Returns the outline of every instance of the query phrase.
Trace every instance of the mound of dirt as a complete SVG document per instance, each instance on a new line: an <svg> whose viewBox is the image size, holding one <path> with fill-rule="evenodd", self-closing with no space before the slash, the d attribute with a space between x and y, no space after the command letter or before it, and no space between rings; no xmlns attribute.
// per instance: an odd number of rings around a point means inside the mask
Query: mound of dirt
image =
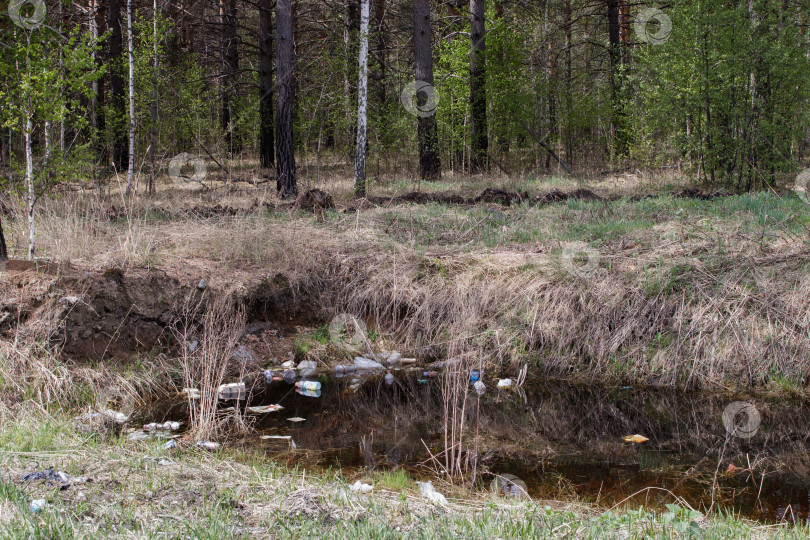
<svg viewBox="0 0 810 540"><path fill-rule="evenodd" d="M334 208L333 198L327 193L317 188L308 190L299 197L296 204L301 208L315 211L318 210Z"/></svg>
<svg viewBox="0 0 810 540"><path fill-rule="evenodd" d="M171 329L177 322L184 304L200 302L204 304L221 295L230 295L238 305L244 305L250 320L279 321L289 322L313 318L311 301L293 288L285 276L279 274L191 267L162 269L79 269L70 265L36 264L26 261L8 261L0 275L0 337L10 339L16 336L49 340L52 345L60 347L64 355L78 359L98 359L151 351L171 350L174 342Z"/></svg>

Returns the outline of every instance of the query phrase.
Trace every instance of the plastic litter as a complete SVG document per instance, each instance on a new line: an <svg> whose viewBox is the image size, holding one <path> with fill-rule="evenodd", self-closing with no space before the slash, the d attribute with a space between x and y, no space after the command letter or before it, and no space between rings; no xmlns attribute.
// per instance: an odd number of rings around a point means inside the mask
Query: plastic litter
<svg viewBox="0 0 810 540"><path fill-rule="evenodd" d="M235 383L229 383L221 385L218 392L219 399L224 400L244 400L246 395L246 387L244 382L239 382Z"/></svg>
<svg viewBox="0 0 810 540"><path fill-rule="evenodd" d="M385 382L388 387L392 387L394 383L395 379L394 375L392 374L390 370L386 373L386 374L384 378Z"/></svg>
<svg viewBox="0 0 810 540"><path fill-rule="evenodd" d="M247 412L254 414L263 414L277 411L283 409L282 405L275 404L270 405L258 406L251 406L246 408Z"/></svg>
<svg viewBox="0 0 810 540"><path fill-rule="evenodd" d="M287 419L288 421L297 423L306 421L306 419L301 417L292 417Z"/></svg>
<svg viewBox="0 0 810 540"><path fill-rule="evenodd" d="M399 366L402 359L402 354L397 351L393 351L386 359L386 365L389 367L395 367Z"/></svg>
<svg viewBox="0 0 810 540"><path fill-rule="evenodd" d="M497 384L497 388L502 389L508 388L512 387L513 383L512 379L500 379Z"/></svg>
<svg viewBox="0 0 810 540"><path fill-rule="evenodd" d="M143 431L136 431L129 434L127 438L130 441L144 441L149 439L149 434Z"/></svg>
<svg viewBox="0 0 810 540"><path fill-rule="evenodd" d="M307 388L296 387L295 391L300 395L317 398L321 397L321 389L314 390Z"/></svg>
<svg viewBox="0 0 810 540"><path fill-rule="evenodd" d="M157 465L160 466L164 467L173 465L175 463L171 460L167 459L160 459L157 461Z"/></svg>
<svg viewBox="0 0 810 540"><path fill-rule="evenodd" d="M297 373L292 369L287 369L283 374L283 380L289 384L293 384L296 381L297 377Z"/></svg>
<svg viewBox="0 0 810 540"><path fill-rule="evenodd" d="M287 369L293 368L295 364L294 363L292 360L288 360L281 364L281 367Z"/></svg>
<svg viewBox="0 0 810 540"><path fill-rule="evenodd" d="M198 441L197 444L198 447L211 451L215 451L221 449L221 444L217 442L209 441Z"/></svg>
<svg viewBox="0 0 810 540"><path fill-rule="evenodd" d="M365 484L358 480L350 487L353 492L365 493L369 493L373 490L373 486L369 484Z"/></svg>
<svg viewBox="0 0 810 540"><path fill-rule="evenodd" d="M173 439L168 441L163 445L163 449L166 450L177 448L177 442Z"/></svg>
<svg viewBox="0 0 810 540"><path fill-rule="evenodd" d="M31 502L30 507L31 511L34 513L38 513L47 505L47 501L44 499L36 499Z"/></svg>
<svg viewBox="0 0 810 540"><path fill-rule="evenodd" d="M366 370L385 370L384 366L378 362L362 357L355 357L354 362L355 366L359 369Z"/></svg>
<svg viewBox="0 0 810 540"><path fill-rule="evenodd" d="M272 371L270 370L264 370L263 374L264 378L266 384L270 384L272 383L274 379L274 375Z"/></svg>
<svg viewBox="0 0 810 540"><path fill-rule="evenodd" d="M22 482L30 482L39 480L43 480L56 483L60 485L60 490L64 490L75 484L80 484L85 483L89 480L83 477L75 477L61 471L56 471L52 469L48 469L36 472L28 473L22 476L20 480Z"/></svg>
<svg viewBox="0 0 810 540"><path fill-rule="evenodd" d="M296 387L303 389L309 390L316 391L321 389L321 383L318 381L300 381L295 383Z"/></svg>
<svg viewBox="0 0 810 540"><path fill-rule="evenodd" d="M476 392L479 396L483 395L485 392L486 388L485 384L481 381L479 380L474 383L473 386Z"/></svg>
<svg viewBox="0 0 810 540"><path fill-rule="evenodd" d="M183 388L181 394L182 395L190 399L201 399L201 393L199 389L193 388Z"/></svg>
<svg viewBox="0 0 810 540"><path fill-rule="evenodd" d="M433 486L431 481L426 482L422 482L416 481L419 486L421 495L427 499L434 504L444 505L448 504L446 498L440 493L435 490Z"/></svg>
<svg viewBox="0 0 810 540"><path fill-rule="evenodd" d="M522 499L529 499L526 483L513 474L506 473L501 475L497 475L492 481L490 485L490 490L500 496Z"/></svg>
<svg viewBox="0 0 810 540"><path fill-rule="evenodd" d="M122 413L110 409L106 409L101 413L106 416L112 420L117 423L125 423L129 420L128 416Z"/></svg>
<svg viewBox="0 0 810 540"><path fill-rule="evenodd" d="M480 380L480 370L474 368L471 372L471 382L475 383L476 382Z"/></svg>
<svg viewBox="0 0 810 540"><path fill-rule="evenodd" d="M299 370L299 374L303 377L311 377L315 375L317 366L316 362L309 360L304 360L298 364L297 369Z"/></svg>
<svg viewBox="0 0 810 540"><path fill-rule="evenodd" d="M358 370L358 366L354 365L335 365L335 370L338 375L343 375L348 373L352 373Z"/></svg>

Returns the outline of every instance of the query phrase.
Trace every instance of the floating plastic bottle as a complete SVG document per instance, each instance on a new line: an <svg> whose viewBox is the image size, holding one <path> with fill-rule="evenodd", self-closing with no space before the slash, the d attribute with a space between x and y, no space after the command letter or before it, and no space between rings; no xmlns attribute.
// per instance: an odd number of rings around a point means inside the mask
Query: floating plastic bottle
<svg viewBox="0 0 810 540"><path fill-rule="evenodd" d="M315 389L311 389L299 387L296 387L295 391L300 395L317 398L321 396L321 388Z"/></svg>
<svg viewBox="0 0 810 540"><path fill-rule="evenodd" d="M287 369L283 374L283 380L289 384L293 384L296 381L297 377L297 373L292 369Z"/></svg>
<svg viewBox="0 0 810 540"><path fill-rule="evenodd" d="M358 365L336 365L335 368L336 374L342 375L354 372L358 370Z"/></svg>
<svg viewBox="0 0 810 540"><path fill-rule="evenodd" d="M480 370L474 368L471 372L471 382L474 383L480 380Z"/></svg>
<svg viewBox="0 0 810 540"><path fill-rule="evenodd" d="M243 400L246 396L246 386L243 382L230 383L219 386L219 399L224 400Z"/></svg>
<svg viewBox="0 0 810 540"><path fill-rule="evenodd" d="M394 375L392 374L390 370L388 370L384 378L385 382L387 386L392 387L394 383L395 379Z"/></svg>
<svg viewBox="0 0 810 540"><path fill-rule="evenodd" d="M316 391L321 389L321 383L318 381L300 381L295 383L296 387L306 390Z"/></svg>
<svg viewBox="0 0 810 540"><path fill-rule="evenodd" d="M270 385L273 381L274 373L270 370L265 370L263 374L264 375L265 383Z"/></svg>
<svg viewBox="0 0 810 540"><path fill-rule="evenodd" d="M363 357L355 357L354 362L355 366L359 369L366 370L385 370L385 367L381 364L373 360L368 359Z"/></svg>
<svg viewBox="0 0 810 540"><path fill-rule="evenodd" d="M315 375L317 366L316 362L309 360L304 360L299 363L297 367L299 371L300 376L305 377L310 377Z"/></svg>

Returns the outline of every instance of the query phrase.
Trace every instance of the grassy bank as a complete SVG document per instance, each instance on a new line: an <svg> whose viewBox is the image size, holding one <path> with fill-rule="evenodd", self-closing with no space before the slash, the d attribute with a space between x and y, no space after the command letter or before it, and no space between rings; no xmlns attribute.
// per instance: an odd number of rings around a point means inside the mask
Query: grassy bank
<svg viewBox="0 0 810 540"><path fill-rule="evenodd" d="M810 321L810 215L805 202L792 194L759 193L717 197L705 200L663 194L651 198L625 197L608 201L571 200L554 204L428 204L365 205L363 211L341 211L353 203L346 190L335 193L339 209L312 213L285 204L268 191L243 189L191 193L163 188L156 199L139 199L127 205L115 195L71 194L42 202L39 230L40 253L54 259L92 267L115 268L151 267L182 273L185 267L238 287L239 273L260 276L283 274L315 315L325 321L344 311L372 321L419 357L459 357L484 365L511 366L528 360L549 375L596 381L714 389L763 388L801 392L809 382L810 350L806 332ZM26 235L22 208L9 233L13 253L22 254ZM572 189L557 180L522 184L525 189ZM631 195L627 190L604 188L602 196Z"/></svg>
<svg viewBox="0 0 810 540"><path fill-rule="evenodd" d="M235 538L258 537L298 538L314 536L333 538L596 538L689 537L712 538L806 538L809 531L803 527L764 526L729 517L717 516L706 517L673 507L674 512L654 514L644 510L602 509L582 505L537 501L511 504L485 493L439 484L435 487L448 496L448 505L434 505L421 496L415 483L403 471L345 478L340 470L317 474L272 463L264 455L225 450L214 454L183 443L180 449L164 451L161 441L127 442L124 437L102 440L77 433L68 417L60 413L48 413L26 401L12 415L7 410L0 431L0 465L4 474L0 486L0 533L4 538L59 537L104 538L198 537L203 538ZM93 481L63 489L40 482L19 483L22 474L49 467ZM353 494L348 486L359 479L376 487L370 495ZM36 515L28 508L33 499L46 499L47 505Z"/></svg>

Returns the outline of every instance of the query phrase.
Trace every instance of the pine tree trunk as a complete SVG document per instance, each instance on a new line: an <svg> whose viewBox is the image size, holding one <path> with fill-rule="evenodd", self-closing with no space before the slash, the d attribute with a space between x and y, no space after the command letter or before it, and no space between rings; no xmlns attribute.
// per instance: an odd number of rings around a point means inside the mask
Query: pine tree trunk
<svg viewBox="0 0 810 540"><path fill-rule="evenodd" d="M8 256L7 247L5 239L4 234L2 223L2 216L0 216L0 262L4 262L4 261L8 260Z"/></svg>
<svg viewBox="0 0 810 540"><path fill-rule="evenodd" d="M150 164L150 174L148 192L150 196L154 196L155 184L155 157L156 135L158 116L158 71L159 67L158 46L158 34L157 29L158 11L157 0L153 0L153 82L151 110L151 121L149 154Z"/></svg>
<svg viewBox="0 0 810 540"><path fill-rule="evenodd" d="M259 141L260 163L262 167L273 167L275 163L275 158L273 94L273 82L272 78L273 64L272 37L272 0L260 0L259 5L259 85L260 107L260 128Z"/></svg>
<svg viewBox="0 0 810 540"><path fill-rule="evenodd" d="M470 169L472 173L485 172L488 168L488 144L486 98L485 32L485 22L486 0L470 0L471 40L470 69L470 100L471 114Z"/></svg>
<svg viewBox="0 0 810 540"><path fill-rule="evenodd" d="M126 135L126 131L122 122L127 117L124 81L119 69L120 61L123 56L123 31L121 20L119 0L108 0L107 27L110 32L109 43L109 57L108 62L110 78L110 88L112 95L112 108L115 112L115 118L113 118L113 163L118 172L129 168Z"/></svg>
<svg viewBox="0 0 810 540"><path fill-rule="evenodd" d="M234 85L234 75L238 68L238 41L235 0L219 0L221 36L221 56L220 79L221 105L221 126L226 138L229 153L238 151L238 142L234 140L233 126L234 122L234 113L232 96Z"/></svg>
<svg viewBox="0 0 810 540"><path fill-rule="evenodd" d="M367 117L368 97L367 93L368 77L368 38L369 16L369 0L361 0L360 17L360 38L358 56L358 92L357 135L355 162L355 181L354 185L355 197L364 197L366 193L366 160L367 138Z"/></svg>
<svg viewBox="0 0 810 540"><path fill-rule="evenodd" d="M346 49L346 64L344 82L344 90L348 105L346 109L346 121L347 131L346 136L349 143L349 149L356 140L357 129L356 120L353 116L353 107L357 100L357 87L354 76L354 68L358 53L359 28L360 24L359 8L359 0L345 0L345 18L344 41ZM353 148L348 151L350 161L356 157Z"/></svg>
<svg viewBox="0 0 810 540"><path fill-rule="evenodd" d="M128 72L129 108L129 147L127 177L127 182L125 194L128 196L133 192L134 172L135 138L135 121L134 68L134 53L132 27L131 0L127 0L127 23L128 45Z"/></svg>
<svg viewBox="0 0 810 540"><path fill-rule="evenodd" d="M429 0L413 0L414 39L415 67L415 79L419 82L425 82L432 87L434 82L432 54L432 38ZM438 137L435 113L427 111L418 117L418 129L420 174L422 180L430 181L439 179L441 175L441 165L438 144ZM418 103L423 106L424 99ZM415 97L419 100L420 96Z"/></svg>
<svg viewBox="0 0 810 540"><path fill-rule="evenodd" d="M296 197L297 189L295 174L295 166L293 128L294 83L293 60L293 25L291 0L276 0L277 78L276 150L277 166L277 189L283 198Z"/></svg>

